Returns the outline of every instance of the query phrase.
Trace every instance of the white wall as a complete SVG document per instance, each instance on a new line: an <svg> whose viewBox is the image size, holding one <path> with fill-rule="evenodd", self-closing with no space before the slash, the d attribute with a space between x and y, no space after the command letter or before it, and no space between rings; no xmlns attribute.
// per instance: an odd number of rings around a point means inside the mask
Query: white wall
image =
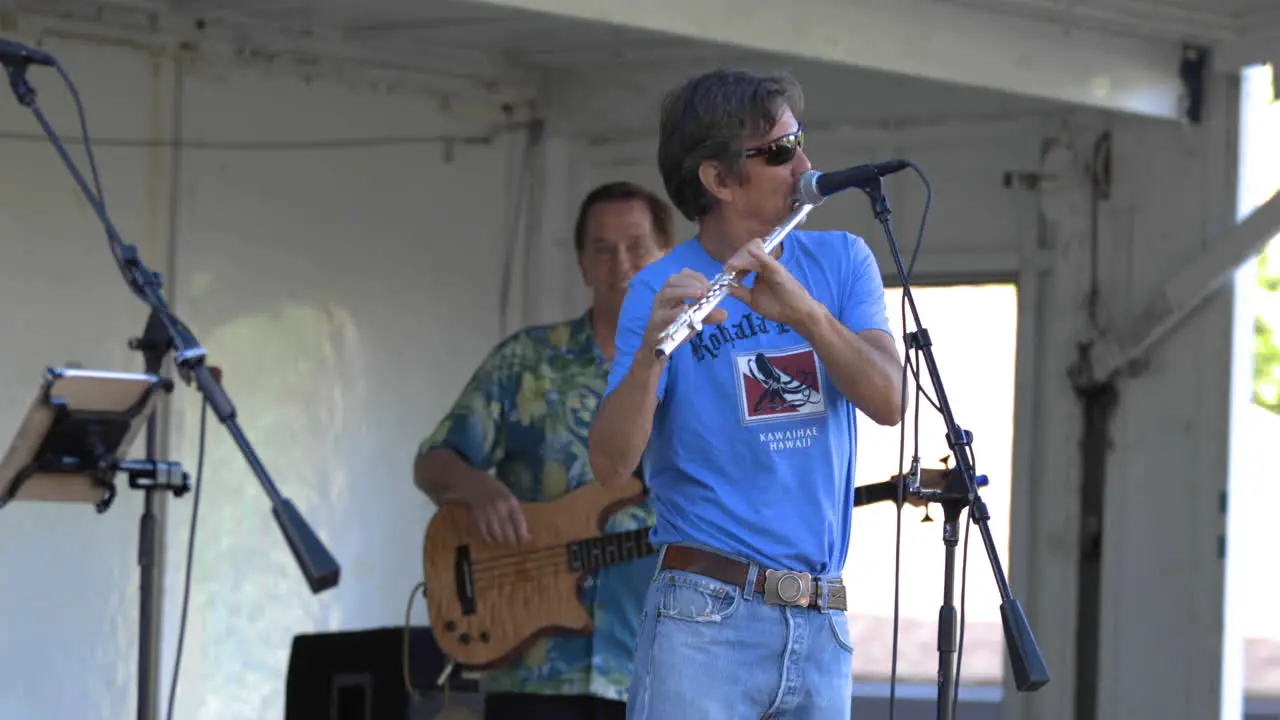
<svg viewBox="0 0 1280 720"><path fill-rule="evenodd" d="M1055 255L1051 271L1035 277L1027 300L1041 321L1041 334L1022 346L1036 382L1019 401L1020 479L1032 491L1015 523L1024 526L1027 542L1016 567L1026 569L1023 598L1054 680L1037 694L1012 700L1006 718L1075 718L1078 559L1080 555L1081 412L1067 375L1088 325L1085 314L1091 270L1090 199L1087 179L1095 137L1106 128L1113 131L1113 196L1099 205L1099 323L1112 328L1146 305L1157 288L1234 222L1236 90L1225 77L1213 78L1204 125L1194 127L1125 118L1103 118L1064 127L1060 144L1049 154L1042 207L1046 246ZM1218 498L1226 483L1233 292L1228 286L1214 294L1116 384L1120 399L1108 434L1102 539L1101 626L1096 717L1216 718L1220 702L1223 560L1217 555L1223 521Z"/></svg>
<svg viewBox="0 0 1280 720"><path fill-rule="evenodd" d="M154 270L176 269L169 281L174 305L220 367L244 428L284 495L294 500L343 567L340 586L318 597L309 592L275 524L266 497L223 429L210 419L178 717L223 719L279 716L291 639L296 633L399 624L410 589L421 577L419 548L430 506L411 486L410 464L417 442L432 428L484 353L499 339L499 307L512 137L498 136L489 144L418 142L373 147L232 149L217 143L478 135L501 117L465 103L446 113L435 99L382 96L245 70L187 69L176 87L174 63L134 51L64 44L52 46L84 94L112 216ZM135 711L138 495L122 486L120 500L104 517L83 506L13 504L0 513L0 614L0 716L9 718L130 717ZM127 293L106 252L101 231L47 144L0 138L0 238L4 347L0 433L7 441L35 391L42 367L76 359L90 367L131 370L141 365L124 343L143 328L145 309ZM168 503L163 699L172 663L192 495ZM196 472L199 395L183 385L175 394L173 457ZM54 74L31 71L46 107L61 132L74 133L74 118ZM107 138L169 139L177 134L192 143L173 164L165 147L109 147ZM39 130L7 97L0 118L4 132Z"/></svg>
<svg viewBox="0 0 1280 720"><path fill-rule="evenodd" d="M1226 487L1232 367L1233 287L1220 288L1149 356L1150 363L1119 384L1121 397L1111 438L1113 450L1108 466L1104 545L1099 716L1211 717L1219 709L1223 565L1218 542L1226 527L1219 500ZM1112 248L1103 256L1105 304L1116 313L1132 314L1176 272L1235 223L1237 96L1234 78L1217 76L1208 96L1209 115L1199 131L1133 120L1115 125L1117 195L1105 206Z"/></svg>
<svg viewBox="0 0 1280 720"><path fill-rule="evenodd" d="M448 161L440 143L317 151L190 152L184 155L177 243L179 304L225 371L225 384L238 403L243 425L269 468L343 565L341 586L317 598L309 594L257 484L226 435L212 431L192 590L192 623L179 706L182 718L261 717L277 713L291 639L298 631L349 629L395 624L420 573L420 543L430 507L410 482L411 455L497 339L504 228L502 178L507 172L506 138L490 146L457 146ZM191 76L184 89L184 132L195 137L365 137L477 133L486 118L445 117L424 101L370 97L233 73L225 77ZM188 402L174 437L184 458L197 451L197 407ZM185 549L185 507L173 515L171 570L175 578Z"/></svg>

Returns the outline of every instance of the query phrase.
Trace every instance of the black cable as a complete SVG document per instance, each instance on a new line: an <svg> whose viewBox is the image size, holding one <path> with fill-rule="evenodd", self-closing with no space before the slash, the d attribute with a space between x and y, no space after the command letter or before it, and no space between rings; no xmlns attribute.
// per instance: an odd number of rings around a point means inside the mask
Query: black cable
<svg viewBox="0 0 1280 720"><path fill-rule="evenodd" d="M139 261L135 246L116 240L108 231L107 236L109 247L127 285L134 294L176 330L189 334L189 328L170 308L160 307L149 298L147 291L153 285L158 289L159 273L144 272L144 268ZM66 70L55 60L53 64L66 85L73 99L82 131L82 140L90 165L95 187L92 200L97 210L103 215L107 214L89 132L87 128L87 118L77 88ZM0 139L16 135L0 133ZM66 159L69 164L74 165L68 154Z"/></svg>
<svg viewBox="0 0 1280 720"><path fill-rule="evenodd" d="M921 223L918 232L917 240L913 251L911 260L908 264L906 271L906 279L909 284L918 255L921 248L927 218L931 205L933 193L931 184L921 169L914 163L907 161L908 165L914 170L925 187L926 193L926 201L922 212ZM905 311L904 313L904 325L905 323Z"/></svg>
<svg viewBox="0 0 1280 720"><path fill-rule="evenodd" d="M452 134L355 138L329 138L306 140L257 140L237 141L148 138L109 138L96 141L99 146L130 148L231 151L303 151L390 147L414 145L448 144L469 145L489 145L501 133L526 127L531 122L515 122L496 126L486 133L462 135ZM28 142L47 142L47 136L32 133L0 131L0 140ZM66 140L84 139L69 136Z"/></svg>
<svg viewBox="0 0 1280 720"><path fill-rule="evenodd" d="M900 424L899 467L897 483L894 580L894 601L893 606L889 720L893 720L896 707L896 690L900 627L900 600L902 513L905 497L906 481L903 463L906 438L906 421L907 379L910 375L917 389L915 409L913 461L912 465L913 473L918 470L919 458L919 430L920 396L924 391L919 378L919 364L911 362L911 350L904 353L904 359L900 399L901 407ZM907 295L910 285L910 279L921 247L933 196L931 184L920 168L914 164L910 163L926 188L926 197L914 249L905 273L905 284L902 289L901 306L901 320L904 339L907 334Z"/></svg>
<svg viewBox="0 0 1280 720"><path fill-rule="evenodd" d="M87 117L77 88L73 80L60 63L55 63L54 67L66 86L75 106L82 134L80 139L86 154L94 187L95 202L105 210L105 198L95 157L87 128ZM133 287L131 275L127 269L123 249L113 242L108 233L107 238L109 247L125 281L134 291L137 296L142 297L140 291ZM45 136L31 134L26 136L34 141L49 141Z"/></svg>
<svg viewBox="0 0 1280 720"><path fill-rule="evenodd" d="M953 707L959 708L959 691L961 683L961 671L965 633L965 611L967 580L967 562L969 551L970 532L973 523L969 521L968 511L966 509L965 535L961 566L961 584L959 617L958 622L959 638L957 648Z"/></svg>
<svg viewBox="0 0 1280 720"><path fill-rule="evenodd" d="M961 566L961 579L960 604L958 624L959 636L957 649L956 662L954 706L958 708L958 701L965 633L965 618L967 579L967 562L969 551L970 533L973 524L967 508L966 510L965 535ZM976 468L976 455L970 443L968 447L969 462L970 466Z"/></svg>
<svg viewBox="0 0 1280 720"><path fill-rule="evenodd" d="M954 706L958 707L959 692L965 633L965 617L967 582L967 564L972 521L966 509L965 537L961 566L961 583L955 677L953 692ZM890 706L890 720L895 713L898 636L899 632L898 603L900 568L900 545L902 500L903 496L900 491L898 507L898 551L895 558L895 606L893 626L893 657L891 673ZM906 296L910 283L910 277L920 249L925 225L932 198L932 188L927 178L918 166L908 160L908 165L917 173L926 189L926 201L916 245L906 272L907 284L902 293L902 312L903 334L906 335ZM908 367L917 387L917 404L915 410L915 422L916 448L914 462L919 462L919 398L924 397L941 415L941 407L928 393L920 382L919 374L921 350L918 346L915 350L916 360L912 360L912 353L908 350L904 359L904 378ZM971 467L976 467L976 455L970 443L966 448ZM905 441L905 424L901 432L903 439L900 443L900 485L902 464L901 451ZM905 386L902 393L905 398Z"/></svg>
<svg viewBox="0 0 1280 720"><path fill-rule="evenodd" d="M906 412L908 365L904 362L902 375L900 395L901 414L900 419L899 466L897 477L896 517L893 609L889 719L893 720L896 701L896 680L899 644L900 586L902 510L905 498L906 484L903 462L906 436L905 417ZM904 308L902 321L904 329L906 320Z"/></svg>
<svg viewBox="0 0 1280 720"><path fill-rule="evenodd" d="M941 407L923 386L918 384L919 376L919 352L917 351L915 360L908 353L905 362L911 369L913 377L917 380L917 389L918 397L922 397L936 410L941 414Z"/></svg>
<svg viewBox="0 0 1280 720"><path fill-rule="evenodd" d="M67 87L75 105L82 133L82 141L88 160L98 203L105 207L105 200L98 170L87 130L87 121L79 93L74 83L59 62L55 67ZM47 142L47 137L32 135L32 138Z"/></svg>
<svg viewBox="0 0 1280 720"><path fill-rule="evenodd" d="M178 638L167 708L167 719L172 720L173 716L184 644L187 621L198 514L203 483L202 478L205 453L206 425L209 404L206 399L202 404L200 420L198 457L191 519L190 524L185 571L183 596L181 608Z"/></svg>

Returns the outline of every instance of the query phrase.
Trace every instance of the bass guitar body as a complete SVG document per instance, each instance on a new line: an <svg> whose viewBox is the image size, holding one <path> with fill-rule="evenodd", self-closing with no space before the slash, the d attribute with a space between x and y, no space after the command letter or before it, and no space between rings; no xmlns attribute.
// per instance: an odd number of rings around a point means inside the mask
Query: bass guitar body
<svg viewBox="0 0 1280 720"><path fill-rule="evenodd" d="M428 524L424 540L424 576L431 631L444 654L461 665L481 670L507 663L544 635L591 634L594 623L578 597L587 575L609 565L655 553L648 541L648 529L604 535L602 531L609 517L619 509L642 502L645 490L639 479L632 478L612 488L592 482L554 501L521 503L532 541L521 545L487 543L475 535L467 506L450 504L438 508Z"/></svg>

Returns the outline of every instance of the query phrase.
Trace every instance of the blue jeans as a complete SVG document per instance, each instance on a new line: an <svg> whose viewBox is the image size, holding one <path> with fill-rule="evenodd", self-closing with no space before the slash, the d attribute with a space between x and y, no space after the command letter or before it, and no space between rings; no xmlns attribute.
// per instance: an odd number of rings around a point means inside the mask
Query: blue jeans
<svg viewBox="0 0 1280 720"><path fill-rule="evenodd" d="M852 649L845 611L780 606L765 603L759 595L702 575L669 569L658 571L648 589L640 623L634 673L630 687L627 720L843 720L851 717L852 675ZM747 587L753 588L757 568L753 566Z"/></svg>

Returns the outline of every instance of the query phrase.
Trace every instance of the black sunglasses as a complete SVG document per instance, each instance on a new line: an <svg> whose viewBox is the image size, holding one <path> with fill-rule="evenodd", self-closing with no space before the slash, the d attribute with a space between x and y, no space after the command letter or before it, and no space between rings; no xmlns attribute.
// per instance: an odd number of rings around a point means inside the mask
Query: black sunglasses
<svg viewBox="0 0 1280 720"><path fill-rule="evenodd" d="M768 143L758 147L747 149L744 153L745 158L761 156L769 166L779 166L789 163L804 146L804 133L802 129L780 137Z"/></svg>

